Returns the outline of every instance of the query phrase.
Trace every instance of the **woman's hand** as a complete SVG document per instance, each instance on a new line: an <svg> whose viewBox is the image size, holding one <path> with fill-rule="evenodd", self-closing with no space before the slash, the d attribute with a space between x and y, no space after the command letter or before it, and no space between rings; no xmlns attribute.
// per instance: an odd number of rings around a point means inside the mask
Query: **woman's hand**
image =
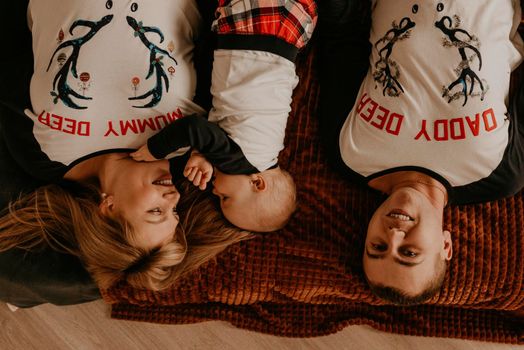
<svg viewBox="0 0 524 350"><path fill-rule="evenodd" d="M186 164L183 174L188 180L192 182L194 186L198 186L201 190L205 190L207 184L211 179L213 172L213 167L210 162L206 160L206 159L203 155L196 151L192 151L191 155L189 159Z"/></svg>
<svg viewBox="0 0 524 350"><path fill-rule="evenodd" d="M132 153L130 153L130 156L136 161L156 161L157 159L151 155L151 154L147 146L147 144L146 144L142 146L138 149L138 150Z"/></svg>

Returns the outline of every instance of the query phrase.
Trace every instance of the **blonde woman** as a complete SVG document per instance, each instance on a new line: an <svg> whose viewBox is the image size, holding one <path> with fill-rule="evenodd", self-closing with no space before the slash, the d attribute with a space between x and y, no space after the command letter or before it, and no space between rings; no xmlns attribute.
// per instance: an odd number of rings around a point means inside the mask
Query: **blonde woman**
<svg viewBox="0 0 524 350"><path fill-rule="evenodd" d="M138 147L150 136L174 120L195 113L206 113L195 102L196 77L193 61L194 43L201 29L201 15L195 2L191 0L144 3L137 1L116 2L101 0L88 4L80 0L70 2L31 0L28 4L3 4L2 19L19 36L8 38L8 46L17 48L16 55L5 55L0 73L3 84L0 111L2 138L10 155L21 169L42 183L50 183L15 201L0 220L0 251L10 251L14 248L33 250L45 247L77 256L100 287L105 288L122 279L135 287L159 290L171 285L180 275L196 267L233 242L246 238L247 234L227 227L206 195L190 190L182 201L170 175L170 168L183 167L184 157L139 164L128 157L128 152ZM33 67L29 88L30 104L25 96L28 68L31 63ZM45 301L64 303L52 290ZM11 277L17 274L7 268Z"/></svg>

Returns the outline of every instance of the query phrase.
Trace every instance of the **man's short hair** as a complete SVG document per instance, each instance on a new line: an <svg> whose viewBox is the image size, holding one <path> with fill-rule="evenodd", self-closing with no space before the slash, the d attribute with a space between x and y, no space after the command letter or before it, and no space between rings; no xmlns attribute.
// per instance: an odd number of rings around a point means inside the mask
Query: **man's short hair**
<svg viewBox="0 0 524 350"><path fill-rule="evenodd" d="M400 305L407 306L420 304L430 299L438 293L443 283L446 274L447 266L447 261L444 259L437 259L435 270L436 270L435 276L429 281L421 293L415 295L411 295L399 289L379 284L372 283L368 280L369 287L374 295L385 301L387 301L395 305Z"/></svg>

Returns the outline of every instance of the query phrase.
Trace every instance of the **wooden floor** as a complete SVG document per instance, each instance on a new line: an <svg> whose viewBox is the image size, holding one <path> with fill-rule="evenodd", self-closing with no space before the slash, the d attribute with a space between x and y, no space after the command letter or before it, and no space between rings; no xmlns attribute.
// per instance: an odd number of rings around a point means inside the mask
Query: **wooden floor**
<svg viewBox="0 0 524 350"><path fill-rule="evenodd" d="M164 349L217 349L221 350L236 349L248 350L265 349L280 350L293 349L351 349L376 350L399 349L442 350L451 349L492 350L506 350L513 349L524 350L523 346L517 346L450 339L414 337L395 335L379 332L367 327L359 326L351 326L336 334L323 337L304 339L281 338L238 329L224 322L208 322L190 325L164 325L116 320L110 319L108 306L101 301L97 301L81 305L63 306L43 305L28 309L21 309L11 313L6 304L0 303L0 350L28 350L32 349L51 350L72 349L76 350L105 349L117 350L122 349L128 350L143 349L151 350Z"/></svg>

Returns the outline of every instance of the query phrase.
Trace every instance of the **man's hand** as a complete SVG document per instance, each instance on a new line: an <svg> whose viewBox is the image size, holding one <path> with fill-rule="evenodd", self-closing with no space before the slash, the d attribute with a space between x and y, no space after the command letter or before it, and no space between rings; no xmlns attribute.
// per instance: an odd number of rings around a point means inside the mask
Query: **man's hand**
<svg viewBox="0 0 524 350"><path fill-rule="evenodd" d="M207 184L211 179L213 172L213 167L210 162L206 160L204 156L196 151L192 151L191 155L189 159L186 164L183 174L188 180L192 182L194 186L198 186L201 190L205 190Z"/></svg>
<svg viewBox="0 0 524 350"><path fill-rule="evenodd" d="M136 161L156 161L157 159L151 155L151 154L147 146L147 144L146 144L142 146L138 149L138 150L132 153L130 153L130 156Z"/></svg>

